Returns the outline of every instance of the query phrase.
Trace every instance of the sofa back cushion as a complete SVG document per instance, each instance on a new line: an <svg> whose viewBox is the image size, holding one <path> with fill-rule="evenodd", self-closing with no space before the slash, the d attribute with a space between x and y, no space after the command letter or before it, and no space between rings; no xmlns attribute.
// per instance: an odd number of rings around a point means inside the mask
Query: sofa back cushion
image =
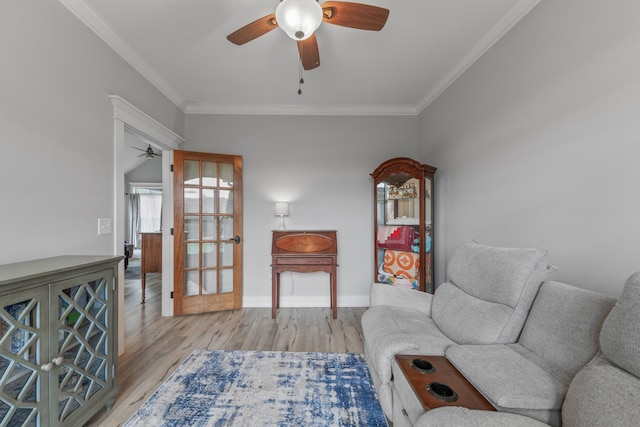
<svg viewBox="0 0 640 427"><path fill-rule="evenodd" d="M636 272L626 281L623 291L616 304L605 321L600 336L600 343L603 355L616 365L639 378L640 375L640 272Z"/></svg>
<svg viewBox="0 0 640 427"><path fill-rule="evenodd" d="M555 281L544 282L536 297L519 339L519 344L534 354L542 368L567 385L579 369L589 362L599 349L598 339L602 325L615 303L615 298Z"/></svg>
<svg viewBox="0 0 640 427"><path fill-rule="evenodd" d="M640 313L640 272L632 275L626 282L621 295L603 324L600 335L601 353L592 361L578 372L571 383L562 410L563 427L602 426L636 426L640 417L640 406L637 401L640 394Z"/></svg>
<svg viewBox="0 0 640 427"><path fill-rule="evenodd" d="M516 341L521 331L534 298L542 282L549 278L546 251L537 249L492 247L473 242L466 242L459 246L449 260L447 268L448 281L438 287L434 295L432 306L432 317L437 326L451 339L460 344L476 344L509 343Z"/></svg>

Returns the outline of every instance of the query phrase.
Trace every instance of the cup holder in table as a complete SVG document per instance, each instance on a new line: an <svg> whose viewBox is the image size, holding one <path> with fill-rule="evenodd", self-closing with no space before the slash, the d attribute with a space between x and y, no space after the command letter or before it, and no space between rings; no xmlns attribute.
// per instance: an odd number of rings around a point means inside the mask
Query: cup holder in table
<svg viewBox="0 0 640 427"><path fill-rule="evenodd" d="M410 366L417 371L422 373L429 374L434 373L436 370L432 363L425 359L417 358L416 358L411 361Z"/></svg>
<svg viewBox="0 0 640 427"><path fill-rule="evenodd" d="M437 382L434 382L427 384L426 388L429 393L436 398L442 401L449 402L453 402L457 400L458 396L456 392L448 386L444 384Z"/></svg>

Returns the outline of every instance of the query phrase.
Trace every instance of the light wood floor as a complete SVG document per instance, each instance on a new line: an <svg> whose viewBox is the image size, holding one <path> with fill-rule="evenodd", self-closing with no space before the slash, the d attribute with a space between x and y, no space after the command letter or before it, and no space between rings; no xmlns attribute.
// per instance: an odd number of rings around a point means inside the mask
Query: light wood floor
<svg viewBox="0 0 640 427"><path fill-rule="evenodd" d="M125 280L125 353L119 358L118 381L120 388L112 411L101 410L87 425L92 426L110 427L119 426L130 417L194 349L289 351L349 352L363 353L363 346L360 319L366 308L338 308L338 319L332 319L330 308L281 308L276 319L271 319L271 308L252 308L207 314L175 317L161 317L160 312L160 274L148 274L146 304L140 304L140 280Z"/></svg>

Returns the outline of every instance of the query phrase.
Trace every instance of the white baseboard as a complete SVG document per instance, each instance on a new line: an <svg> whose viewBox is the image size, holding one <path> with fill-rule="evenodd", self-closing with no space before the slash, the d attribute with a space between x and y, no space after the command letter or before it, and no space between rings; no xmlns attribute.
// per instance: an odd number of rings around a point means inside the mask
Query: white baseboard
<svg viewBox="0 0 640 427"><path fill-rule="evenodd" d="M280 307L328 307L330 306L328 298L310 297L281 296ZM338 307L369 307L370 303L368 294L365 296L352 296L338 297ZM271 297L243 297L243 307L249 308L250 307L271 307Z"/></svg>

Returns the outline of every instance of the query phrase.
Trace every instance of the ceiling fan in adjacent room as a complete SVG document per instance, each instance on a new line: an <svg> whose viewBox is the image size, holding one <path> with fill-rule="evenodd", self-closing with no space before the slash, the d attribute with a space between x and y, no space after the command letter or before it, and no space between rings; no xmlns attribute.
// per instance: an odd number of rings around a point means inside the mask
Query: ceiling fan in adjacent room
<svg viewBox="0 0 640 427"><path fill-rule="evenodd" d="M162 156L159 152L155 152L151 146L150 144L146 149L141 149L137 147L133 146L130 147L143 152L142 154L138 155L138 157L146 157L146 159L152 159L156 156L160 157Z"/></svg>
<svg viewBox="0 0 640 427"><path fill-rule="evenodd" d="M322 22L352 28L365 30L378 31L383 28L387 20L389 13L388 9L358 3L335 1L328 1L320 5L317 0L282 0L277 7L275 12L250 23L227 36L228 40L237 45L242 45L267 33L278 26L291 38L296 40L302 65L305 70L310 70L320 66L320 61L318 47L315 32Z"/></svg>

